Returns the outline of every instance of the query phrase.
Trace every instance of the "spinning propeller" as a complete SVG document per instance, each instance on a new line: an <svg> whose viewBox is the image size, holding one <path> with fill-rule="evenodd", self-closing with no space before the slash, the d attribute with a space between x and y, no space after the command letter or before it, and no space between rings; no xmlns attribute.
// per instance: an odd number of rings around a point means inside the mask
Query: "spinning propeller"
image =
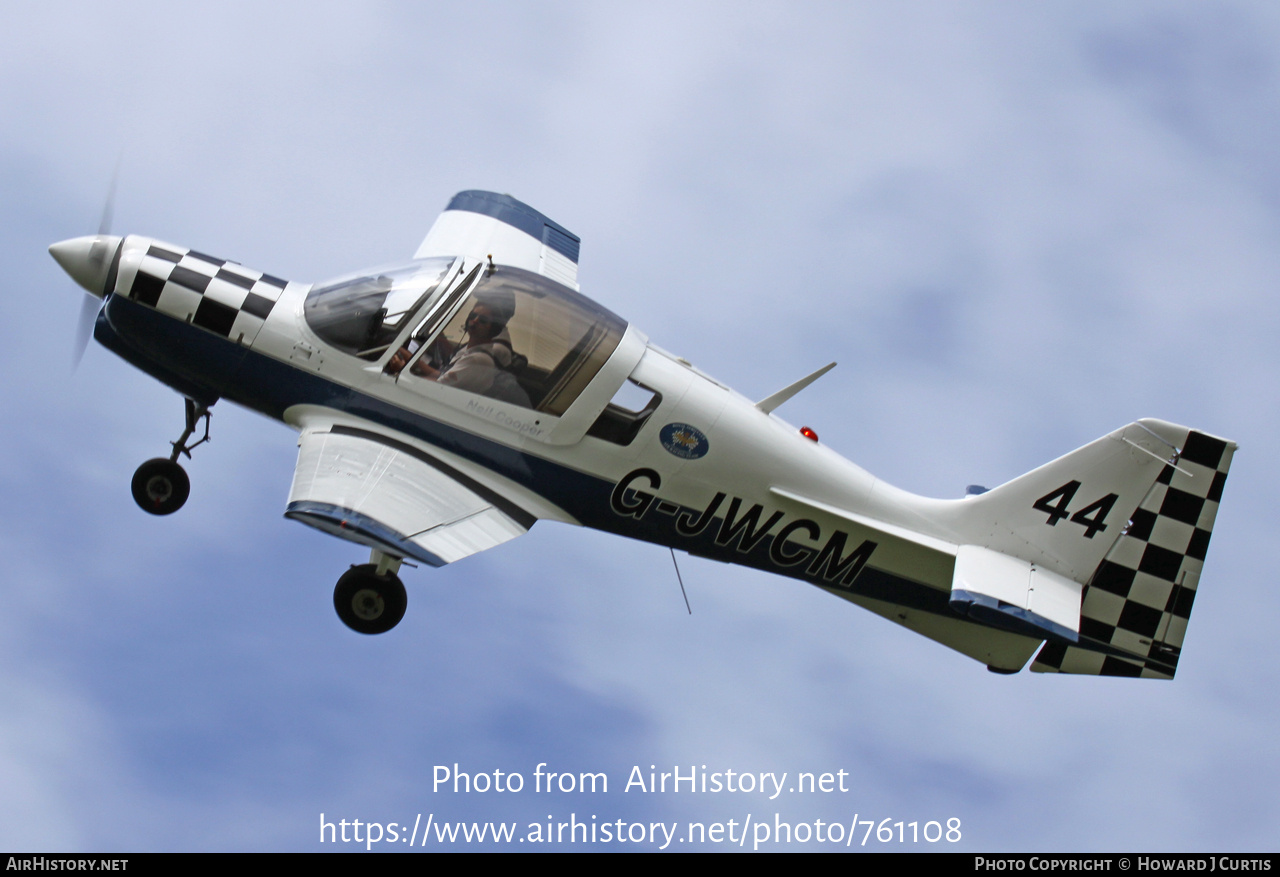
<svg viewBox="0 0 1280 877"><path fill-rule="evenodd" d="M110 234L116 181L113 177L97 234L60 241L49 247L50 254L67 273L90 294L83 302L78 323L73 359L73 369L78 367L88 343L101 302L113 289L123 238Z"/></svg>

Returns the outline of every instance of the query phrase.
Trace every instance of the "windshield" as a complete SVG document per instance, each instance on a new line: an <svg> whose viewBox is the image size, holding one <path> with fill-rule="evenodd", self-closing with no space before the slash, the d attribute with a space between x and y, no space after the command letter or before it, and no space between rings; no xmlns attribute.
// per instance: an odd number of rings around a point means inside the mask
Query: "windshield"
<svg viewBox="0 0 1280 877"><path fill-rule="evenodd" d="M304 308L306 322L318 336L341 351L370 360L377 359L396 338L408 318L434 295L454 259L449 257L418 260L346 276L315 287L308 293Z"/></svg>

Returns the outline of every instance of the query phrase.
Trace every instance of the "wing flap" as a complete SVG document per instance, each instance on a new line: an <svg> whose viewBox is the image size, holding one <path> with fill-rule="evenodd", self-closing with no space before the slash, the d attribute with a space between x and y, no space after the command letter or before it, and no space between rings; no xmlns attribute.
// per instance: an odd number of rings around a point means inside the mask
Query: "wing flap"
<svg viewBox="0 0 1280 877"><path fill-rule="evenodd" d="M299 441L300 453L285 515L334 535L401 557L408 557L439 567L495 546L525 533L537 518L464 475L405 442L367 430L338 426L329 429L305 431Z"/></svg>

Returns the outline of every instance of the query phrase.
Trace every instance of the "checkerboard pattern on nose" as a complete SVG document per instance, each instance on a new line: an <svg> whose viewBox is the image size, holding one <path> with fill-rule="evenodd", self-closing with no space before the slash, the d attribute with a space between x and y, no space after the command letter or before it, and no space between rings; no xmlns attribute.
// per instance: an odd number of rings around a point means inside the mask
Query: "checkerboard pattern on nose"
<svg viewBox="0 0 1280 877"><path fill-rule="evenodd" d="M1050 642L1042 648L1031 669L1035 671L1173 679L1235 444L1191 430L1176 461L1166 465L1129 523L1094 574L1083 595L1079 647Z"/></svg>
<svg viewBox="0 0 1280 877"><path fill-rule="evenodd" d="M185 248L154 242L149 247L126 294L130 298L242 344L251 345L286 285L287 281Z"/></svg>

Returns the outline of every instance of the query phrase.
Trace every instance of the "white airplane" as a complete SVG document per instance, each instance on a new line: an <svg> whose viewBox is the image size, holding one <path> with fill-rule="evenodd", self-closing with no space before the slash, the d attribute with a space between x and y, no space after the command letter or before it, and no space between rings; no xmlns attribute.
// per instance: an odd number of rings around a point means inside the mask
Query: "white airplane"
<svg viewBox="0 0 1280 877"><path fill-rule="evenodd" d="M1017 673L1035 653L1032 671L1172 679L1235 443L1158 420L1139 420L991 491L975 487L961 500L926 499L889 486L820 444L812 429L790 427L771 412L832 367L828 366L755 403L650 342L641 331L577 292L578 236L511 196L468 190L454 196L410 261L315 284L293 282L150 237L101 234L53 243L51 255L93 297L98 342L186 397L186 426L169 456L143 462L132 479L133 495L144 511L163 516L182 507L190 484L177 458L208 439L209 407L223 397L287 423L300 433L298 460L285 516L372 549L369 564L355 565L338 580L333 599L342 622L362 633L385 633L403 617L407 594L397 574L403 561L442 566L519 536L541 519L584 525L804 580L984 663L995 673Z"/></svg>

